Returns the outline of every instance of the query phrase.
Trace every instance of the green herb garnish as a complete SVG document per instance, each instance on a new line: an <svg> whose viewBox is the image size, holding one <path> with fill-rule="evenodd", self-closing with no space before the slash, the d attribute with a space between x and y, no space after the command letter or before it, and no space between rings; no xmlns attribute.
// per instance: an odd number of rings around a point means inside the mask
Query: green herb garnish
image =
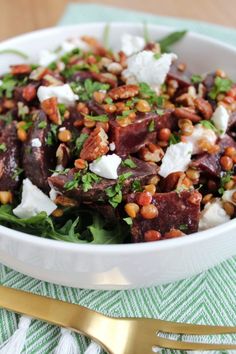
<svg viewBox="0 0 236 354"><path fill-rule="evenodd" d="M224 194L225 190L225 184L229 182L230 182L233 172L231 171L226 171L228 172L223 172L225 173L221 176L220 183L220 188L218 190L219 194L222 195Z"/></svg>
<svg viewBox="0 0 236 354"><path fill-rule="evenodd" d="M96 115L98 116L85 115L86 118L94 121L103 122L107 122L109 119L107 115Z"/></svg>
<svg viewBox="0 0 236 354"><path fill-rule="evenodd" d="M188 225L186 224L182 224L180 225L179 226L179 230L184 231L188 229Z"/></svg>
<svg viewBox="0 0 236 354"><path fill-rule="evenodd" d="M52 146L53 144L57 142L57 135L58 125L52 124L51 123L50 130L46 138L46 143L48 146Z"/></svg>
<svg viewBox="0 0 236 354"><path fill-rule="evenodd" d="M38 128L43 129L47 127L47 122L46 121L42 121L38 124Z"/></svg>
<svg viewBox="0 0 236 354"><path fill-rule="evenodd" d="M143 189L140 181L138 180L134 180L132 184L132 191L135 192L141 192Z"/></svg>
<svg viewBox="0 0 236 354"><path fill-rule="evenodd" d="M170 46L181 40L186 34L187 32L187 30L182 30L184 31L179 31L173 32L170 34L164 37L158 41L157 42L159 43L161 50L162 53L168 52L167 53L171 51L170 48Z"/></svg>
<svg viewBox="0 0 236 354"><path fill-rule="evenodd" d="M151 120L148 126L148 130L149 132L153 132L155 129L155 121L153 120Z"/></svg>
<svg viewBox="0 0 236 354"><path fill-rule="evenodd" d="M122 162L122 166L132 168L132 169L137 167L137 166L131 158L128 158L123 161Z"/></svg>
<svg viewBox="0 0 236 354"><path fill-rule="evenodd" d="M191 78L191 82L194 84L201 83L202 81L203 80L201 75L195 74L196 75L192 75Z"/></svg>
<svg viewBox="0 0 236 354"><path fill-rule="evenodd" d="M216 132L218 132L218 130L215 126L213 122L208 120L202 120L201 119L200 124L204 126L205 128L210 129Z"/></svg>
<svg viewBox="0 0 236 354"><path fill-rule="evenodd" d="M127 178L129 178L132 174L132 172L128 172L119 176L117 184L111 187L106 188L105 191L106 194L108 198L109 203L115 208L122 202L122 190L123 184Z"/></svg>
<svg viewBox="0 0 236 354"><path fill-rule="evenodd" d="M97 183L101 181L101 177L100 177L95 174L91 172L87 172L87 173L83 175L81 179L82 181L82 188L84 192L86 192L92 188L94 183Z"/></svg>
<svg viewBox="0 0 236 354"><path fill-rule="evenodd" d="M24 171L22 168L16 168L13 174L12 178L17 181L18 181L19 177Z"/></svg>
<svg viewBox="0 0 236 354"><path fill-rule="evenodd" d="M161 54L160 53L156 53L152 56L155 57L153 58L157 60L161 58Z"/></svg>
<svg viewBox="0 0 236 354"><path fill-rule="evenodd" d="M63 117L66 111L66 109L67 109L65 104L59 103L58 106L59 112L62 117Z"/></svg>
<svg viewBox="0 0 236 354"><path fill-rule="evenodd" d="M126 217L128 218L123 218L123 219L130 227L133 223L133 221L131 217Z"/></svg>
<svg viewBox="0 0 236 354"><path fill-rule="evenodd" d="M156 92L147 84L145 83L140 83L139 85L139 89L141 97L147 100L151 105L155 103L156 104L158 105L163 103L163 98L159 98L162 96L157 96Z"/></svg>
<svg viewBox="0 0 236 354"><path fill-rule="evenodd" d="M223 93L224 93L228 92L231 88L233 83L230 79L224 78L216 77L214 81L214 86L210 92L209 95L210 98L214 100L217 98L218 94Z"/></svg>
<svg viewBox="0 0 236 354"><path fill-rule="evenodd" d="M171 145L179 143L181 141L180 137L176 134L172 133L170 136L169 141L169 145Z"/></svg>
<svg viewBox="0 0 236 354"><path fill-rule="evenodd" d="M79 155L79 154L82 149L84 143L88 137L88 135L89 134L81 133L79 137L75 140L75 153Z"/></svg>
<svg viewBox="0 0 236 354"><path fill-rule="evenodd" d="M0 115L0 120L5 122L7 124L5 125L11 124L13 120L13 116L12 116L11 112L8 112L4 115Z"/></svg>
<svg viewBox="0 0 236 354"><path fill-rule="evenodd" d="M7 148L5 143L1 143L0 146L0 152L4 152L8 149Z"/></svg>
<svg viewBox="0 0 236 354"><path fill-rule="evenodd" d="M12 98L14 89L15 89L17 85L17 81L11 74L7 74L2 78L2 82L0 86L0 97L3 97L4 93L6 97L7 98Z"/></svg>
<svg viewBox="0 0 236 354"><path fill-rule="evenodd" d="M164 109L159 109L161 108L157 109L156 108L156 113L160 116L162 116L164 113Z"/></svg>

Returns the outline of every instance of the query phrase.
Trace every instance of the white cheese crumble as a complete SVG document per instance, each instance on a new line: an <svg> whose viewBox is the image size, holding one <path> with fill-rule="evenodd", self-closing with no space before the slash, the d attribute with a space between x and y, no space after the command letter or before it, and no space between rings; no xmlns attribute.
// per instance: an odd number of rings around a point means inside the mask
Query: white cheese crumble
<svg viewBox="0 0 236 354"><path fill-rule="evenodd" d="M18 216L20 218L29 218L36 215L41 212L43 211L47 213L47 215L49 215L57 208L56 204L53 203L48 196L41 191L37 186L33 185L31 181L27 178L28 179L24 179L23 183L22 198L21 203L14 209L13 210L14 215Z"/></svg>
<svg viewBox="0 0 236 354"><path fill-rule="evenodd" d="M40 138L35 138L31 140L31 146L33 147L37 147L38 148L42 146L42 144L40 140L38 139Z"/></svg>
<svg viewBox="0 0 236 354"><path fill-rule="evenodd" d="M235 205L236 207L236 202L234 201L233 201L232 197L233 195L236 191L236 189L231 189L233 190L228 190L224 191L224 193L222 197L222 200L225 201L229 202Z"/></svg>
<svg viewBox="0 0 236 354"><path fill-rule="evenodd" d="M75 94L74 93L68 83L60 86L40 86L37 92L37 95L40 102L41 102L52 97L57 97L59 103L66 104L64 105L70 106L74 105L76 101L79 97Z"/></svg>
<svg viewBox="0 0 236 354"><path fill-rule="evenodd" d="M52 63L53 62L57 60L57 54L50 51L46 49L44 49L40 51L39 55L38 64L45 67Z"/></svg>
<svg viewBox="0 0 236 354"><path fill-rule="evenodd" d="M91 46L81 39L79 38L72 38L65 41L61 44L60 51L60 55L67 53L73 50L78 48L84 51L89 51L91 48Z"/></svg>
<svg viewBox="0 0 236 354"><path fill-rule="evenodd" d="M193 146L193 154L197 154L203 152L202 148L199 145L199 141L203 139L208 141L211 145L214 145L217 139L217 137L214 131L205 127L201 124L198 124L194 126L193 132L190 136L186 136L185 139L185 141L192 144Z"/></svg>
<svg viewBox="0 0 236 354"><path fill-rule="evenodd" d="M229 216L223 208L222 205L221 201L217 198L215 201L211 203L207 203L201 213L199 224L199 231L204 230L217 226L226 222L230 220Z"/></svg>
<svg viewBox="0 0 236 354"><path fill-rule="evenodd" d="M145 41L143 37L131 35L132 34L123 34L121 38L121 50L128 56L130 56L144 49L145 45Z"/></svg>
<svg viewBox="0 0 236 354"><path fill-rule="evenodd" d="M89 170L101 177L109 179L117 179L118 177L117 170L122 160L121 159L118 155L114 154L110 155L105 155L89 164Z"/></svg>
<svg viewBox="0 0 236 354"><path fill-rule="evenodd" d="M219 105L214 112L212 117L211 119L218 130L219 131L219 135L222 136L226 133L228 125L230 115L229 114L225 107L223 105Z"/></svg>
<svg viewBox="0 0 236 354"><path fill-rule="evenodd" d="M110 151L115 151L116 147L115 143L113 142L109 144L109 147Z"/></svg>
<svg viewBox="0 0 236 354"><path fill-rule="evenodd" d="M127 63L127 68L122 73L124 78L127 82L129 84L139 83L143 82L149 85L154 89L160 87L164 82L169 71L171 64L173 60L177 59L176 55L172 53L168 54L162 54L160 58L158 59L155 58L155 54L151 51L143 51L128 58Z"/></svg>
<svg viewBox="0 0 236 354"><path fill-rule="evenodd" d="M163 177L167 177L170 173L181 171L186 171L191 160L191 156L193 147L191 143L185 143L181 142L176 144L171 145L167 148L166 152L162 160L162 163L160 169L158 173Z"/></svg>

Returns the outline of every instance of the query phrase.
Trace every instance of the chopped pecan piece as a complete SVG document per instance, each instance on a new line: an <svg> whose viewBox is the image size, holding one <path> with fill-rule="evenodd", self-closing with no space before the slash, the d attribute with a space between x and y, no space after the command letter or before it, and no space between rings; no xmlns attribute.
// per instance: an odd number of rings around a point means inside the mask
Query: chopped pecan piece
<svg viewBox="0 0 236 354"><path fill-rule="evenodd" d="M109 151L108 138L108 137L103 128L99 127L97 127L90 135L84 144L79 157L87 161L92 161L103 155L104 155Z"/></svg>
<svg viewBox="0 0 236 354"><path fill-rule="evenodd" d="M203 117L204 119L209 120L211 117L213 113L213 110L211 104L206 100L202 98L198 98L194 100L195 106L195 107Z"/></svg>
<svg viewBox="0 0 236 354"><path fill-rule="evenodd" d="M113 100L126 99L131 98L139 94L139 87L136 85L124 85L122 86L121 86L111 89L108 94Z"/></svg>
<svg viewBox="0 0 236 354"><path fill-rule="evenodd" d="M41 103L42 110L46 113L49 119L54 123L60 125L62 122L60 114L58 107L58 102L56 97L52 97L45 100Z"/></svg>
<svg viewBox="0 0 236 354"><path fill-rule="evenodd" d="M36 96L37 93L35 85L30 84L26 86L23 89L22 93L22 97L28 102L32 101Z"/></svg>
<svg viewBox="0 0 236 354"><path fill-rule="evenodd" d="M188 119L195 123L199 122L201 119L201 117L200 116L196 114L195 110L191 108L181 107L182 108L177 108L174 110L174 114L177 118L182 119Z"/></svg>
<svg viewBox="0 0 236 354"><path fill-rule="evenodd" d="M11 73L12 75L16 75L29 74L32 70L31 66L27 64L22 64L18 65L12 65L11 68Z"/></svg>

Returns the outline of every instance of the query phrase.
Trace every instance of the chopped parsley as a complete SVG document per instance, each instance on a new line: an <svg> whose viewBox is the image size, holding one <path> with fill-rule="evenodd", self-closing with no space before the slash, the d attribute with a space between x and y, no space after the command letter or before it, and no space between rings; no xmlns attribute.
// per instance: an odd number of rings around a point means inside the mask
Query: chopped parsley
<svg viewBox="0 0 236 354"><path fill-rule="evenodd" d="M75 150L76 154L79 154L82 149L84 143L88 137L88 134L82 133L81 133L79 137L75 140Z"/></svg>
<svg viewBox="0 0 236 354"><path fill-rule="evenodd" d="M205 128L210 129L216 132L218 132L218 131L213 122L208 120L203 120L199 122L201 123L200 124L204 126Z"/></svg>
<svg viewBox="0 0 236 354"><path fill-rule="evenodd" d="M229 182L230 182L232 175L233 172L231 171L227 171L229 172L225 172L221 177L220 182L220 188L218 190L219 194L222 195L224 194L225 190L225 184Z"/></svg>
<svg viewBox="0 0 236 354"><path fill-rule="evenodd" d="M2 83L0 86L0 97L6 96L6 98L12 98L14 89L16 88L17 84L17 80L10 74L6 74L2 79Z"/></svg>
<svg viewBox="0 0 236 354"><path fill-rule="evenodd" d="M123 161L122 162L122 166L132 168L132 169L137 167L137 166L131 158L128 158Z"/></svg>
<svg viewBox="0 0 236 354"><path fill-rule="evenodd" d="M216 77L214 81L214 85L212 89L209 94L209 97L214 100L217 98L218 94L222 93L226 93L227 92L231 89L232 85L233 84L231 80L226 78Z"/></svg>
<svg viewBox="0 0 236 354"><path fill-rule="evenodd" d="M59 112L62 117L63 117L66 111L66 105L61 103L59 103L58 106Z"/></svg>
<svg viewBox="0 0 236 354"><path fill-rule="evenodd" d="M181 141L179 136L176 134L172 133L170 136L169 141L169 145L171 145L179 143Z"/></svg>
<svg viewBox="0 0 236 354"><path fill-rule="evenodd" d="M163 97L161 96L157 96L156 92L146 83L143 82L139 84L139 89L141 97L147 100L151 105L155 103L156 104L161 106L163 103Z"/></svg>
<svg viewBox="0 0 236 354"><path fill-rule="evenodd" d="M113 102L112 98L111 97L107 97L106 96L105 101L107 104L112 104Z"/></svg>
<svg viewBox="0 0 236 354"><path fill-rule="evenodd" d="M119 176L117 184L114 185L105 189L105 192L108 198L109 203L115 208L122 202L122 189L124 181L132 175L132 174L130 171Z"/></svg>
<svg viewBox="0 0 236 354"><path fill-rule="evenodd" d="M160 53L156 53L153 55L154 59L158 60L159 58L160 60L161 54Z"/></svg>
<svg viewBox="0 0 236 354"><path fill-rule="evenodd" d="M148 126L148 130L149 132L153 132L155 129L155 121L153 120L151 120Z"/></svg>
<svg viewBox="0 0 236 354"><path fill-rule="evenodd" d="M195 74L196 75L192 75L191 78L191 82L194 84L201 83L202 81L203 80L201 75Z"/></svg>
<svg viewBox="0 0 236 354"><path fill-rule="evenodd" d="M72 190L77 188L81 185L82 190L85 192L86 192L92 188L94 183L98 183L101 179L100 177L95 174L91 172L86 172L88 173L82 174L80 170L79 172L75 173L72 180L66 183L65 183L64 187L67 191Z"/></svg>
<svg viewBox="0 0 236 354"><path fill-rule="evenodd" d="M70 85L74 93L78 94L80 98L80 101L86 101L90 100L93 96L93 93L97 91L107 91L110 87L110 85L108 84L101 83L97 81L93 81L90 79L86 79L83 84L79 82L72 82Z"/></svg>
<svg viewBox="0 0 236 354"><path fill-rule="evenodd" d="M22 129L27 132L30 127L32 127L33 123L34 122L30 121L28 122L24 122L24 125L21 126L21 130Z"/></svg>
<svg viewBox="0 0 236 354"><path fill-rule="evenodd" d="M6 124L7 125L12 123L13 119L13 117L11 113L9 112L8 112L4 115L0 115L0 120L4 121Z"/></svg>
<svg viewBox="0 0 236 354"><path fill-rule="evenodd" d="M188 225L186 224L182 224L180 225L179 226L179 230L184 231L188 229Z"/></svg>
<svg viewBox="0 0 236 354"><path fill-rule="evenodd" d="M57 140L57 133L58 125L54 124L51 124L50 129L46 138L46 143L48 146L52 146Z"/></svg>
<svg viewBox="0 0 236 354"><path fill-rule="evenodd" d="M131 226L133 223L133 221L131 217L126 217L128 218L123 218L123 219L127 224Z"/></svg>
<svg viewBox="0 0 236 354"><path fill-rule="evenodd" d="M43 129L47 127L47 122L46 121L42 121L38 124L38 128Z"/></svg>
<svg viewBox="0 0 236 354"><path fill-rule="evenodd" d="M138 180L134 180L132 184L132 191L135 192L141 192L143 189L140 181Z"/></svg>
<svg viewBox="0 0 236 354"><path fill-rule="evenodd" d="M16 168L13 174L12 178L17 181L18 181L19 177L24 171L22 168Z"/></svg>
<svg viewBox="0 0 236 354"><path fill-rule="evenodd" d="M164 113L164 109L159 109L161 108L157 109L156 108L156 113L160 116L162 116Z"/></svg>
<svg viewBox="0 0 236 354"><path fill-rule="evenodd" d="M184 31L179 31L173 32L159 40L158 42L160 46L162 54L163 53L172 51L170 49L171 45L172 45L179 41L186 35L187 31L188 30L182 30Z"/></svg>
<svg viewBox="0 0 236 354"><path fill-rule="evenodd" d="M101 122L107 122L109 120L108 116L104 114L105 115L99 115L95 116L89 115L85 115L86 118L94 121Z"/></svg>
<svg viewBox="0 0 236 354"><path fill-rule="evenodd" d="M0 146L0 152L4 152L8 149L7 148L5 143L1 143Z"/></svg>

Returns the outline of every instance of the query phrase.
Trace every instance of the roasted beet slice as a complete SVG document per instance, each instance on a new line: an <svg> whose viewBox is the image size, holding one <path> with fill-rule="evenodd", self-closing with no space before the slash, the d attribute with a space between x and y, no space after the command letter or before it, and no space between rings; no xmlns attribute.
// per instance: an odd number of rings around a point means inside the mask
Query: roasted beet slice
<svg viewBox="0 0 236 354"><path fill-rule="evenodd" d="M231 146L236 148L236 142L227 134L223 136L225 137L220 138L218 142L219 147L220 145L220 150L217 154L212 154L204 153L200 155L193 161L191 165L194 167L198 168L199 170L203 172L207 172L212 175L216 177L220 177L220 174L222 170L220 163L220 158L226 147L231 147Z"/></svg>
<svg viewBox="0 0 236 354"><path fill-rule="evenodd" d="M187 235L198 231L198 226L200 214L200 210L201 194L197 191L184 191L180 193L173 192L165 193L156 193L153 197L153 203L157 208L159 213L157 217L153 219L144 219L140 214L133 220L133 224L131 229L132 241L136 243L144 241L144 233L149 230L155 230L159 232L163 235L171 229L182 229ZM134 194L130 196L129 201L135 201L135 196Z"/></svg>
<svg viewBox="0 0 236 354"><path fill-rule="evenodd" d="M182 71L178 69L178 64L174 63L173 63L167 76L167 80L176 80L181 88L187 88L192 85L191 80L192 74L191 72L186 70Z"/></svg>
<svg viewBox="0 0 236 354"><path fill-rule="evenodd" d="M102 178L100 182L94 183L92 188L86 192L82 190L81 186L70 191L65 191L64 185L68 182L72 181L74 177L74 174L79 171L75 169L71 169L67 174L63 174L49 177L48 180L51 186L55 189L63 193L68 196L78 199L83 202L91 202L95 201L106 202L108 199L105 190L110 187L115 185L118 181ZM151 177L155 176L157 172L157 168L156 166L135 158L131 158L136 165L136 168L131 169L127 167L120 165L118 172L119 176L125 173L130 172L133 174L125 180L123 184L122 193L123 195L132 192L132 185L135 180L140 181L141 185L146 184Z"/></svg>
<svg viewBox="0 0 236 354"><path fill-rule="evenodd" d="M19 181L18 170L20 166L20 157L21 149L20 142L17 137L16 122L11 122L13 123L1 127L0 139L0 143L2 147L2 151L0 153L0 191L13 191L18 188Z"/></svg>
<svg viewBox="0 0 236 354"><path fill-rule="evenodd" d="M159 115L155 113L140 113L134 122L124 127L120 126L117 120L110 121L110 136L109 141L115 143L116 153L121 156L125 156L131 153L137 152L140 148L146 144L151 142L155 142L157 130L159 130L162 128L168 128L172 130L177 127L177 118L172 115L172 111L168 110L163 115Z"/></svg>
<svg viewBox="0 0 236 354"><path fill-rule="evenodd" d="M55 157L55 151L54 147L47 145L46 141L50 127L45 114L43 111L39 111L36 118L33 123L33 125L28 134L28 140L24 143L23 154L23 165L26 176L30 179L32 183L39 187L42 191L48 192L50 188L47 181L48 176L51 174L50 169L54 169L56 164ZM45 124L45 128L40 127L40 122L42 127L43 121ZM34 146L34 142L39 145L38 147Z"/></svg>

